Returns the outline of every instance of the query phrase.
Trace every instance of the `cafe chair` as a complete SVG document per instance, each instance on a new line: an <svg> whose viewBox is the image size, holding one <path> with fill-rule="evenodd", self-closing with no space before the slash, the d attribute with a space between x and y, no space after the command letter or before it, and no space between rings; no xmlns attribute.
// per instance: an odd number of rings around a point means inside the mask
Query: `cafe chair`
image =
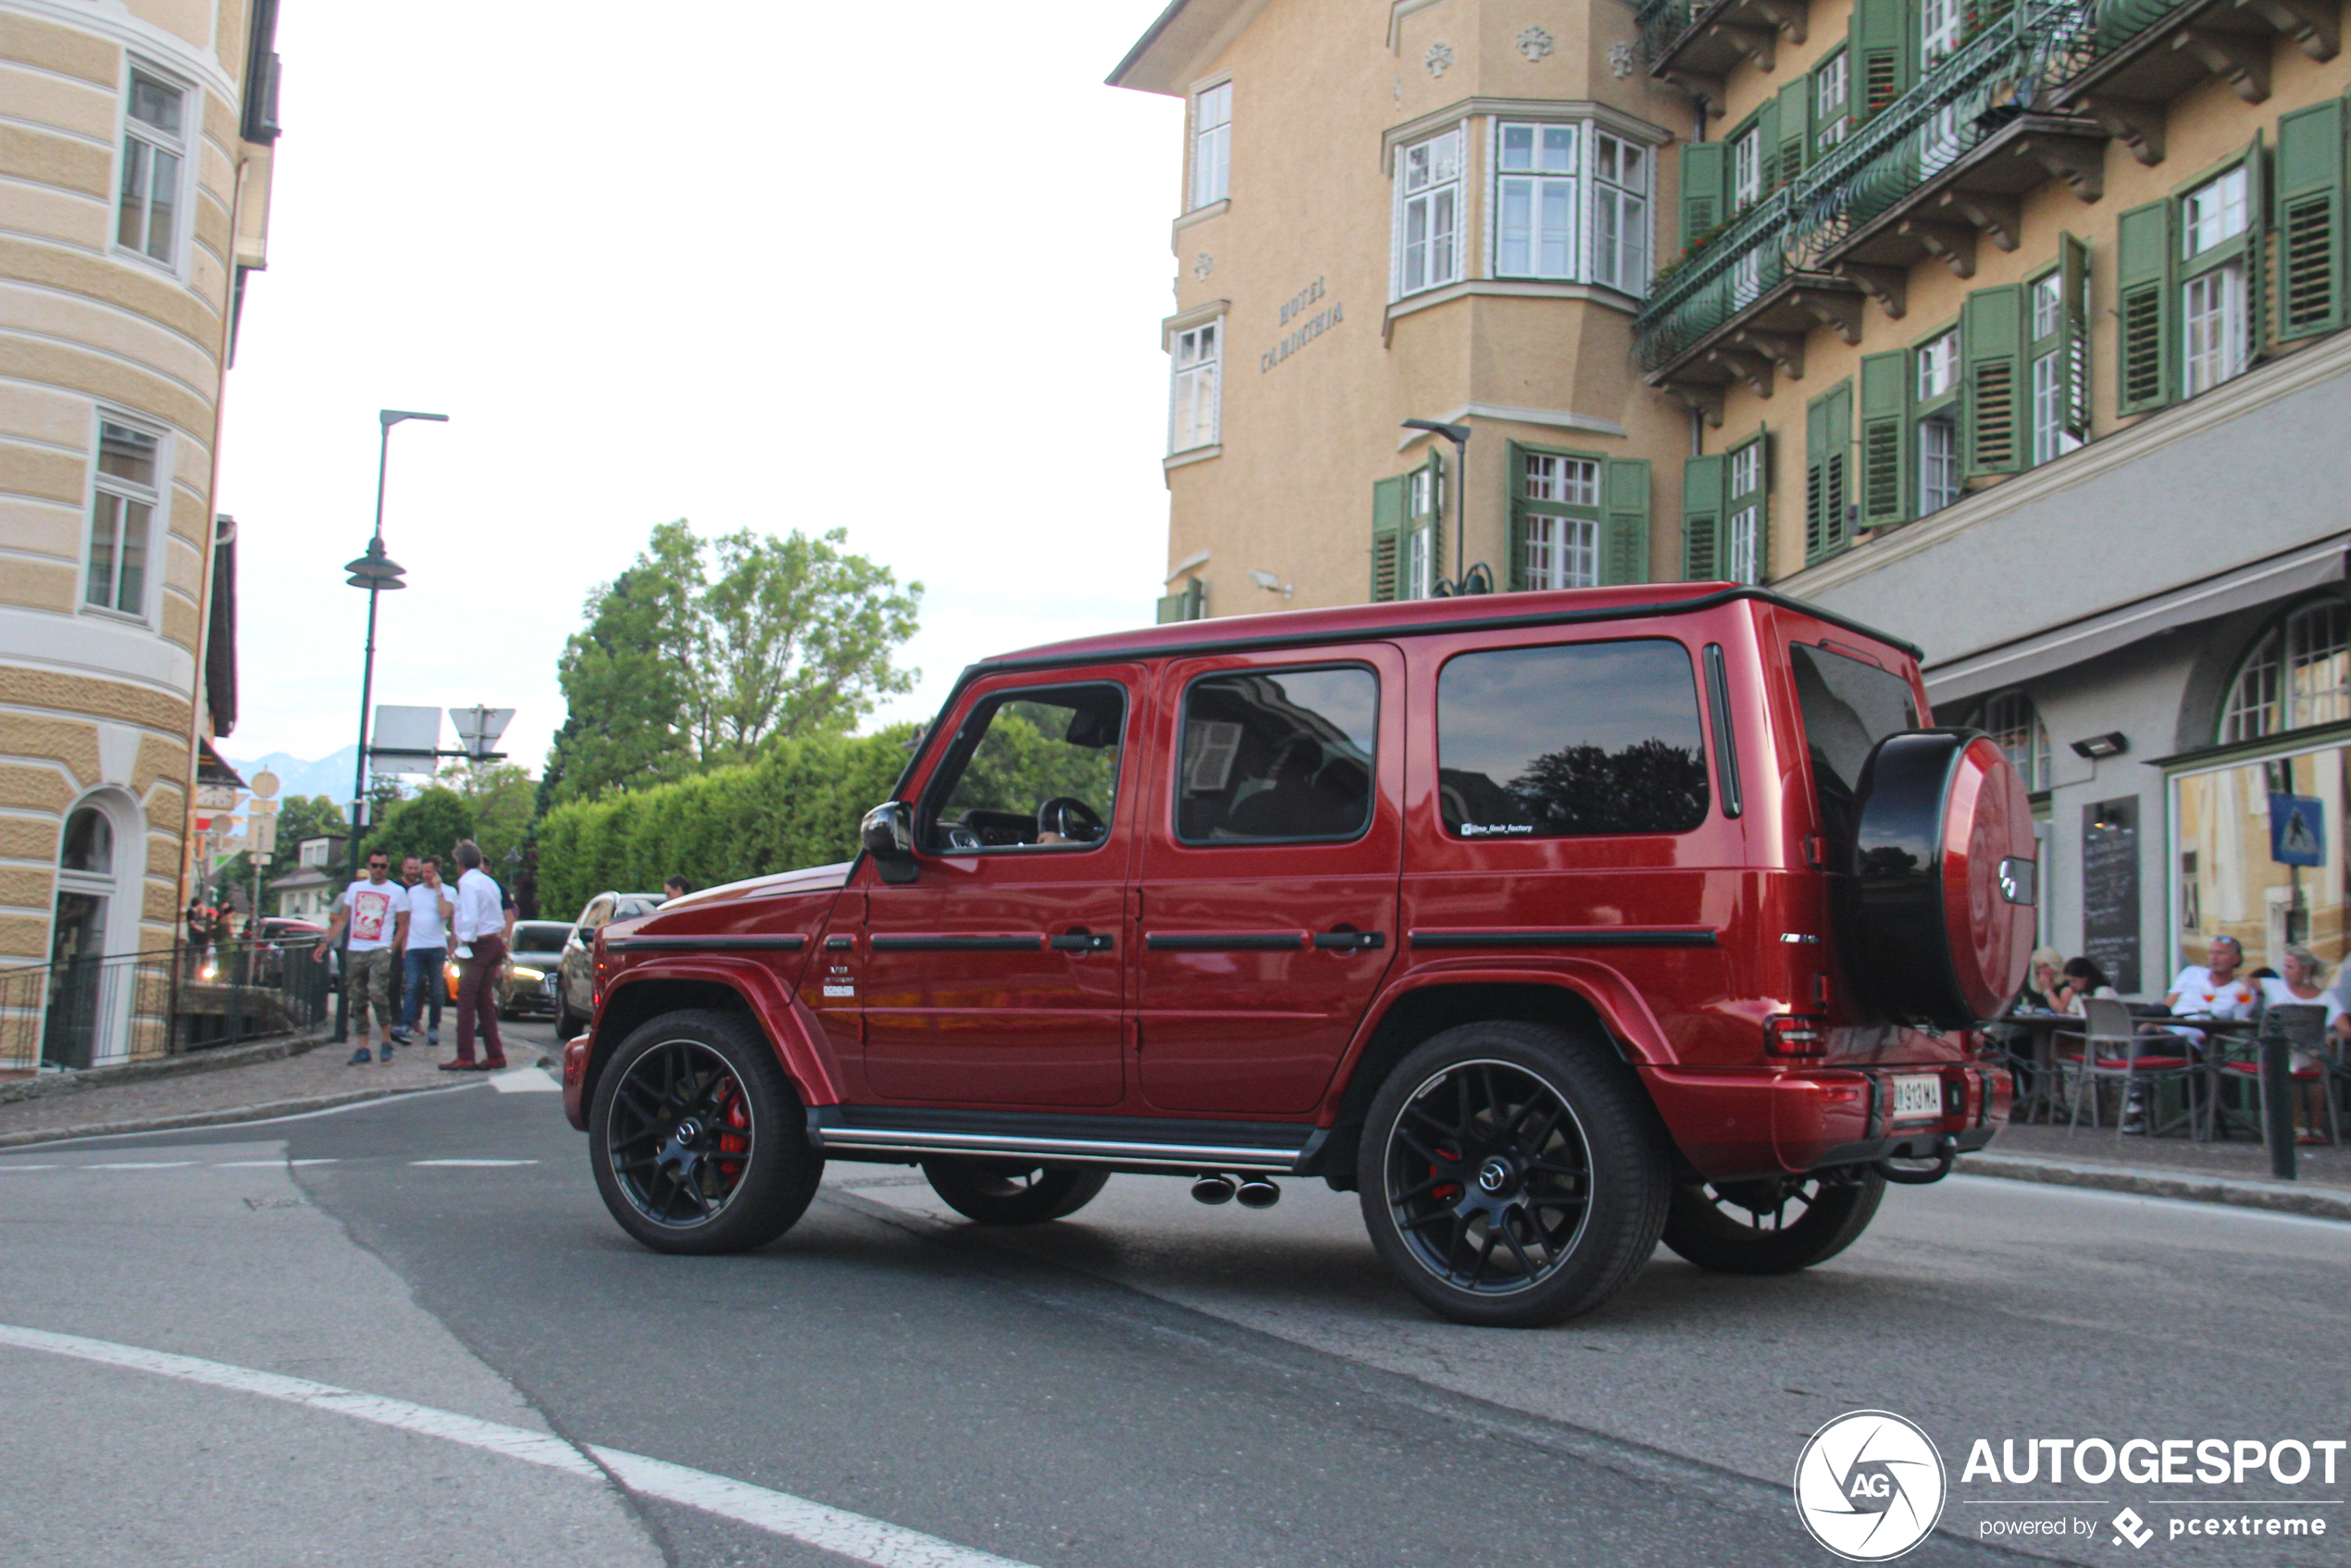
<svg viewBox="0 0 2351 1568"><path fill-rule="evenodd" d="M2267 1034L2266 1027L2251 1039L2218 1039L2208 1061L2211 1093L2209 1117L2225 1131L2230 1122L2241 1122L2247 1113L2227 1108L2222 1101L2222 1088L2229 1083L2255 1085L2253 1117L2257 1134L2266 1144L2268 1136L2268 1080L2261 1069L2261 1034ZM2267 1007L2259 1016L2264 1026L2273 1021L2280 1027L2291 1051L2316 1058L2315 1064L2290 1073L2297 1093L2300 1084L2327 1080L2339 1057L2330 1050L2325 1006L2320 1003L2292 1003ZM2324 1099L2331 1138L2341 1143L2341 1126L2331 1081ZM2290 1125L2299 1117L2289 1114Z"/></svg>
<svg viewBox="0 0 2351 1568"><path fill-rule="evenodd" d="M2085 1100L2091 1126L2099 1126L2100 1085L2109 1081L2123 1086L2114 1125L2119 1143L2129 1122L2129 1105L2135 1091L2144 1105L2144 1125L2148 1137L2161 1136L2184 1123L2195 1133L2196 1108L2193 1082L2199 1069L2189 1042L2175 1035L2141 1033L2128 1005L2119 1000L2090 998L2084 1001L2085 1029L2082 1054L2067 1059L2074 1083L2071 1133L2083 1126ZM2167 1083L2179 1085L2184 1103L2181 1114L2161 1122L2161 1089Z"/></svg>

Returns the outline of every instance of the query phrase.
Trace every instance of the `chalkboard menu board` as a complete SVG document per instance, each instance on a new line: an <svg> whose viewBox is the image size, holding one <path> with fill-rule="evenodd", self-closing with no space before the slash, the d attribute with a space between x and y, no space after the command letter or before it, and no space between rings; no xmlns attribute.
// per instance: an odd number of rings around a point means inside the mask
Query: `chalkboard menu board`
<svg viewBox="0 0 2351 1568"><path fill-rule="evenodd" d="M2140 855L2137 828L2137 800L2126 799L2103 803L2084 808L2084 954L2103 968L2114 989L2127 996L2140 991Z"/></svg>

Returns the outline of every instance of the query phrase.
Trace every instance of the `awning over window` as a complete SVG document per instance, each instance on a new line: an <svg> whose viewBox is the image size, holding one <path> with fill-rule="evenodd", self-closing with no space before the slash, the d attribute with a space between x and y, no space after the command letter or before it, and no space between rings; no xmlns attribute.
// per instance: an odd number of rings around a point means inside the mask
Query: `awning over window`
<svg viewBox="0 0 2351 1568"><path fill-rule="evenodd" d="M2346 578L2345 549L2351 549L2351 532L2320 540L2176 589L2096 613L2047 630L1922 669L1931 702L1940 704L2015 685L2117 650L2162 631L2287 598Z"/></svg>

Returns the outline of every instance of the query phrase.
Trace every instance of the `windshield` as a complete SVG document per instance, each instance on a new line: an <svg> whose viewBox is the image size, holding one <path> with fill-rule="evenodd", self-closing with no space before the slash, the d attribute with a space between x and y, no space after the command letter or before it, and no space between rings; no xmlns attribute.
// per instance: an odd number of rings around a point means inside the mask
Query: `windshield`
<svg viewBox="0 0 2351 1568"><path fill-rule="evenodd" d="M514 945L516 952L558 952L564 947L570 927L566 924L558 922L522 922L516 926Z"/></svg>
<svg viewBox="0 0 2351 1568"><path fill-rule="evenodd" d="M1921 727L1910 685L1904 678L1873 664L1822 647L1799 644L1791 646L1791 661L1823 829L1837 852L1851 842L1853 800L1862 768L1876 744L1887 736ZM1832 855L1832 865L1841 860L1841 852Z"/></svg>

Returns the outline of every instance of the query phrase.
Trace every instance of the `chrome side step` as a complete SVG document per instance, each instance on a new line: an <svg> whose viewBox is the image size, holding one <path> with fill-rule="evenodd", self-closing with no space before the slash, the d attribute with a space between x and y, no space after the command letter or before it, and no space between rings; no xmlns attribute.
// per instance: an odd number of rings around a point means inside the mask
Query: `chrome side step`
<svg viewBox="0 0 2351 1568"><path fill-rule="evenodd" d="M1294 1174L1320 1149L1327 1135L1322 1128L1296 1127L1297 1141L1287 1145L1211 1139L1182 1142L1113 1136L1060 1136L1013 1128L844 1125L837 1107L817 1107L809 1112L810 1140L827 1155L849 1160L902 1158L946 1154L1051 1160L1059 1163L1113 1166L1127 1170L1191 1173L1209 1171ZM1021 1118L1033 1127L1037 1118Z"/></svg>

